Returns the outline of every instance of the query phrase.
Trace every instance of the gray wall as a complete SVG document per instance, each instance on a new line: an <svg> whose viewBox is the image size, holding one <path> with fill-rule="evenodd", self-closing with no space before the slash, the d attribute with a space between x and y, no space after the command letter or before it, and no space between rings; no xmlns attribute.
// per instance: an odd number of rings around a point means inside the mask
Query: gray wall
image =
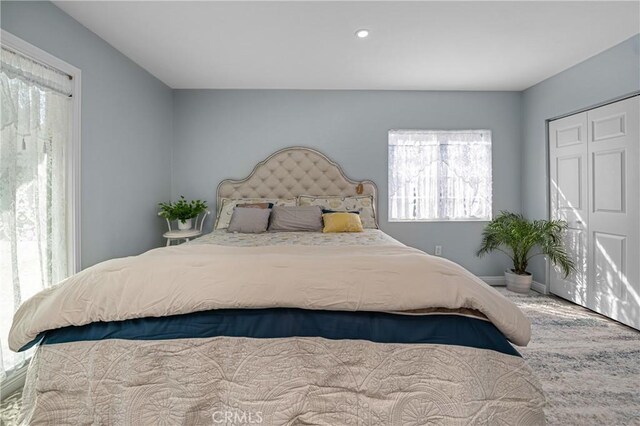
<svg viewBox="0 0 640 426"><path fill-rule="evenodd" d="M348 175L356 179L372 178L379 186L379 214L381 229L405 243L432 252L435 244L443 245L443 255L460 263L478 275L500 275L508 263L500 254L481 259L475 256L484 223L471 222L443 223L387 223L387 133L389 129L453 129L486 128L493 130L494 210L520 210L520 144L521 94L513 92L408 92L386 91L285 91L233 90L175 90L174 95L174 141L172 195L205 198L214 208L216 184L224 178L242 178L248 175L255 164L280 148L298 145L316 148L341 164Z"/></svg>
<svg viewBox="0 0 640 426"><path fill-rule="evenodd" d="M86 267L106 259L139 253L162 243L161 233L166 226L155 216L158 201L169 200L171 180L170 170L172 133L172 92L169 88L55 6L48 2L1 2L1 28L81 69L82 73L82 190L81 198L82 220L82 266Z"/></svg>
<svg viewBox="0 0 640 426"><path fill-rule="evenodd" d="M546 120L635 92L640 91L640 34L534 86L523 92L522 181L522 209L524 214L531 218L548 218L548 194L546 128ZM545 267L543 259L538 259L530 267L536 281L545 282Z"/></svg>
<svg viewBox="0 0 640 426"><path fill-rule="evenodd" d="M226 91L170 89L49 2L1 2L2 28L83 70L82 115L82 254L84 267L109 258L139 253L162 243L163 223L155 217L156 202L180 195L205 198L214 207L215 185L224 178L246 176L255 163L281 147L301 145L317 148L343 165L347 173L355 178L372 178L380 188L379 213L382 229L402 241L432 253L435 244L443 245L443 254L479 275L499 275L509 263L499 254L482 260L474 256L484 223L387 223L387 130L395 128L421 128L444 129L486 128L493 130L494 210L522 211L531 218L548 217L547 197L545 120L569 112L640 90L640 34L523 92L280 91ZM532 266L536 281L544 281L544 262L535 262Z"/></svg>

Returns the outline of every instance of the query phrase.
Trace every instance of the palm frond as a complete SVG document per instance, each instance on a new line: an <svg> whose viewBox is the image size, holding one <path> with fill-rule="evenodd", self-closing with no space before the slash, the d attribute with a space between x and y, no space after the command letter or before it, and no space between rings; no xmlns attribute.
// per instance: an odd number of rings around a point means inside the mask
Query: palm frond
<svg viewBox="0 0 640 426"><path fill-rule="evenodd" d="M528 221L523 215L506 211L502 211L496 218L486 225L482 235L482 243L476 255L482 256L493 251L501 251L511 258L516 273L525 274L530 259L537 255L545 255L553 264L558 265L566 276L576 269L573 261L568 255L563 244L563 235L567 226L565 222L557 220L542 220ZM537 246L541 252L530 257L529 253Z"/></svg>

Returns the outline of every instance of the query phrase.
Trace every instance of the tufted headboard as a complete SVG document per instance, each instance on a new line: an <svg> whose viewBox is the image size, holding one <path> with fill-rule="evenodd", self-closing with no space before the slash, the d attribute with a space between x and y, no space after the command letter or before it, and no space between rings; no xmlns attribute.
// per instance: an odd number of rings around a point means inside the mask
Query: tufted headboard
<svg viewBox="0 0 640 426"><path fill-rule="evenodd" d="M374 182L370 180L355 181L347 177L340 166L323 154L311 148L299 147L290 147L278 151L256 165L251 173L247 178L240 180L224 180L217 186L217 213L220 213L222 198L292 198L302 195L326 196L335 195L351 196L358 195L372 195L377 225L377 188Z"/></svg>

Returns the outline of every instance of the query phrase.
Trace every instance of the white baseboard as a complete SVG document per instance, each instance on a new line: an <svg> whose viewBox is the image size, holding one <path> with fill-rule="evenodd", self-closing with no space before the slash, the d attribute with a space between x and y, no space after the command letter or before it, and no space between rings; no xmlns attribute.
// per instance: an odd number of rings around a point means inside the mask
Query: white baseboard
<svg viewBox="0 0 640 426"><path fill-rule="evenodd" d="M479 278L486 282L488 284L492 286L505 286L506 284L505 280L504 275L500 276L480 276Z"/></svg>
<svg viewBox="0 0 640 426"><path fill-rule="evenodd" d="M0 400L2 400L16 391L24 387L28 366L28 362L21 367L0 383Z"/></svg>
<svg viewBox="0 0 640 426"><path fill-rule="evenodd" d="M488 284L492 286L507 286L505 281L504 276L480 276L480 278ZM532 290L542 294L548 294L547 288L545 284L533 280L531 288Z"/></svg>
<svg viewBox="0 0 640 426"><path fill-rule="evenodd" d="M545 284L535 281L533 281L532 284L531 289L537 292L545 295L548 294L547 288Z"/></svg>

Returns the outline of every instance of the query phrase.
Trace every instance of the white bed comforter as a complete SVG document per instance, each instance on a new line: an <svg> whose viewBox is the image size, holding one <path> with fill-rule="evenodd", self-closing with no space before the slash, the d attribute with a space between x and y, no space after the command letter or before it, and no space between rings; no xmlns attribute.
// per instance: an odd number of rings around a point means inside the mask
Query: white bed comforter
<svg viewBox="0 0 640 426"><path fill-rule="evenodd" d="M212 309L290 307L309 309L379 311L401 312L429 308L468 308L482 312L509 340L518 345L526 345L530 338L530 323L520 310L510 301L462 267L450 261L398 244L363 246L298 246L230 247L192 244L153 250L139 256L111 260L87 269L40 293L25 302L16 313L9 338L10 349L17 350L35 338L42 331L73 325L82 325L97 321L115 321L134 318L167 316Z"/></svg>

